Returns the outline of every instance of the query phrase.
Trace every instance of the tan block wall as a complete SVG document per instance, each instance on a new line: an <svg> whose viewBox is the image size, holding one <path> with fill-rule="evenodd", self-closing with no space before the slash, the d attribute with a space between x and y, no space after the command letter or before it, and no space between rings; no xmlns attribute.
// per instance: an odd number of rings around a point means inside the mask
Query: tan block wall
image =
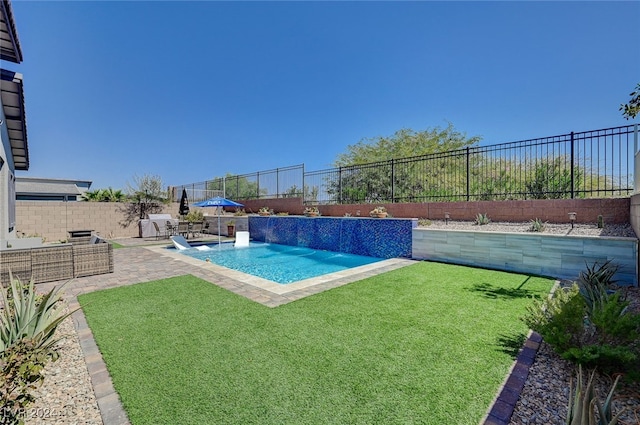
<svg viewBox="0 0 640 425"><path fill-rule="evenodd" d="M19 235L38 235L44 237L47 242L51 242L68 239L68 231L89 229L106 238L137 237L139 233L137 220L126 227L124 223L125 217L122 211L126 204L119 203L79 202L38 201L16 201L16 228ZM175 203L164 207L163 213L171 214L176 217L179 205Z"/></svg>

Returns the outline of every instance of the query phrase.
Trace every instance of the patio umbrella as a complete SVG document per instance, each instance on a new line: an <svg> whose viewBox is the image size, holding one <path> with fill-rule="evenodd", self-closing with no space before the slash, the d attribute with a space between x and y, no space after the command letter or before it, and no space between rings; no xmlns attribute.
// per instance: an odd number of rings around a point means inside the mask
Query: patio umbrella
<svg viewBox="0 0 640 425"><path fill-rule="evenodd" d="M183 216L188 214L189 212L189 208L186 189L184 187L183 189L182 196L180 202L179 210L179 214Z"/></svg>
<svg viewBox="0 0 640 425"><path fill-rule="evenodd" d="M241 207L244 205L222 197L214 197L203 201L192 204L195 206L200 207ZM218 209L218 246L220 246L220 209Z"/></svg>

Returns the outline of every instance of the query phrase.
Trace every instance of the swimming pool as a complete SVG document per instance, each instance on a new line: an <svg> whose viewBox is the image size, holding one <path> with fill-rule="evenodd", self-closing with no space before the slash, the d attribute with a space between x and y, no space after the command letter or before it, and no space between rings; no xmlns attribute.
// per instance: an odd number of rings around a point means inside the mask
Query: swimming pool
<svg viewBox="0 0 640 425"><path fill-rule="evenodd" d="M345 270L382 261L382 258L371 257L285 245L255 242L251 242L249 247L237 248L230 244L213 245L211 249L202 251L195 249L178 251L182 254L204 261L208 260L218 265L231 269L263 278L281 284L287 284L327 274Z"/></svg>

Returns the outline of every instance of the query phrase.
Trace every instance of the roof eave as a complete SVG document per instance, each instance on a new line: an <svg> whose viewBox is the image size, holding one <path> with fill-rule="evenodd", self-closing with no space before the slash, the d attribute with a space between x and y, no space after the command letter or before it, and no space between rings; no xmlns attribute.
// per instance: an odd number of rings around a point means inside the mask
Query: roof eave
<svg viewBox="0 0 640 425"><path fill-rule="evenodd" d="M14 166L15 170L23 170L25 171L29 169L29 157L27 137L26 118L24 103L24 93L23 88L22 75L11 71L0 69L0 79L9 83L0 85L0 95L2 99L7 99L6 105L4 100L2 102L9 138Z"/></svg>
<svg viewBox="0 0 640 425"><path fill-rule="evenodd" d="M10 0L2 0L0 3L0 22L6 26L6 36L4 30L2 33L2 40L9 44L10 48L4 48L0 49L0 59L10 61L16 63L21 63L23 60L22 52L16 28L11 4Z"/></svg>

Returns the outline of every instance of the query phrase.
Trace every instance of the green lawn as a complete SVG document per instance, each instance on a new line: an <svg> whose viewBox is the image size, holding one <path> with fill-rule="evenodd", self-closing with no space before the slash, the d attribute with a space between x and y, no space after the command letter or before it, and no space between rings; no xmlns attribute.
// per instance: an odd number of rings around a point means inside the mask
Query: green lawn
<svg viewBox="0 0 640 425"><path fill-rule="evenodd" d="M513 355L527 331L520 319L531 296L547 294L554 282L549 279L423 261L411 266L351 284L275 308L268 308L192 276L185 276L86 294L78 297L132 424L477 424L484 414L513 361Z"/></svg>
<svg viewBox="0 0 640 425"><path fill-rule="evenodd" d="M109 242L113 247L113 249L119 249L124 248L124 246L114 241L109 241Z"/></svg>

